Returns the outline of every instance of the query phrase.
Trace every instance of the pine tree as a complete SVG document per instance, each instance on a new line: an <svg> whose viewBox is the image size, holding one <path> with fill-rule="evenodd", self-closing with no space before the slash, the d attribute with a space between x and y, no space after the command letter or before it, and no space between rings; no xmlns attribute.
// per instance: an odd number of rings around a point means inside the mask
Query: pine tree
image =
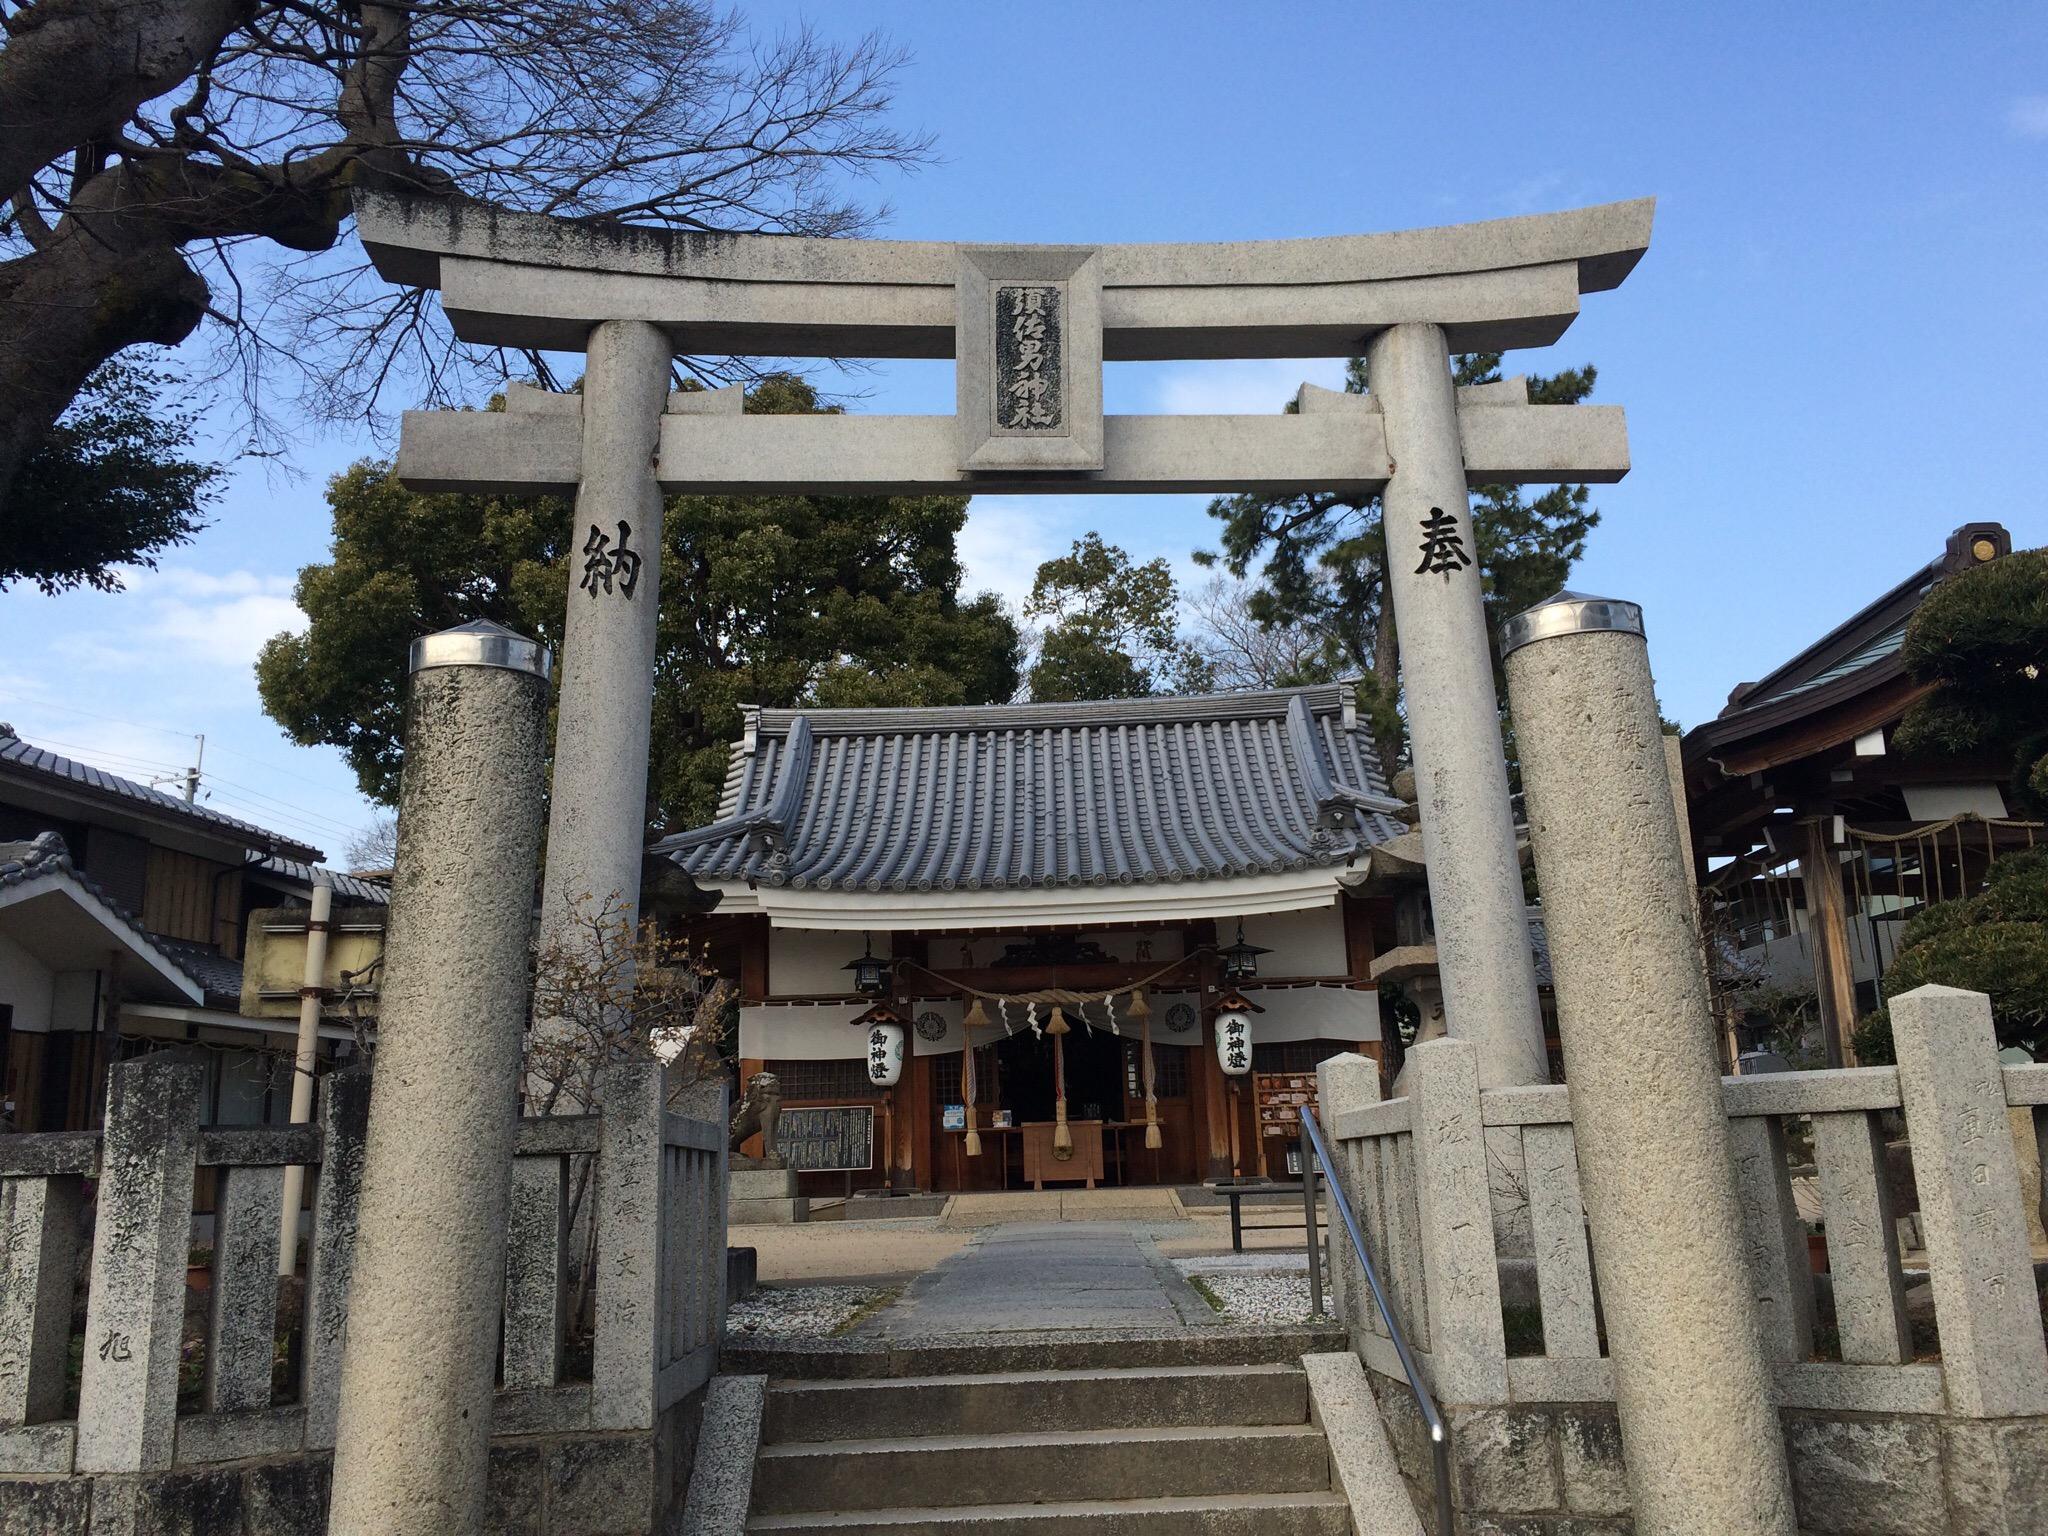
<svg viewBox="0 0 2048 1536"><path fill-rule="evenodd" d="M1405 736L1398 712L1398 639L1387 601L1386 554L1379 497L1325 492L1283 497L1243 494L1215 499L1208 510L1221 524L1220 553L1197 553L1204 563L1219 561L1239 578L1255 572L1259 584L1247 603L1252 617L1269 626L1309 626L1322 637L1317 669L1324 676L1358 675L1382 748L1391 755ZM1471 503L1489 627L1558 590L1583 552L1587 536L1600 520L1585 485L1559 485L1530 500L1519 485L1490 485L1474 490ZM1597 373L1591 364L1552 375L1528 377L1529 401L1538 405L1575 405L1592 395ZM1456 384L1463 386L1499 381L1501 353L1475 353L1455 358ZM1347 363L1346 392L1365 394L1369 381L1364 357Z"/></svg>

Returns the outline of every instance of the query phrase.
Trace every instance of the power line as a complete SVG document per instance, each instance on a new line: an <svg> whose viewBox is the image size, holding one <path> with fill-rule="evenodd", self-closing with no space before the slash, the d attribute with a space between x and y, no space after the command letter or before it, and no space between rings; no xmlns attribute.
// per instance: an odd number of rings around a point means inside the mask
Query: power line
<svg viewBox="0 0 2048 1536"><path fill-rule="evenodd" d="M189 739L193 733L180 731L173 728L105 715L62 703L29 701L31 707L53 709L100 721ZM270 760L247 753L215 740L212 744L216 752L224 752L272 772L297 779L313 788L329 790L332 786L284 767Z"/></svg>
<svg viewBox="0 0 2048 1536"><path fill-rule="evenodd" d="M353 838L363 830L362 825L349 823L212 774L201 777L207 800L238 810L254 822L275 821L283 824L282 829L312 834L306 842L328 841L338 836ZM37 743L113 763L125 773L139 769L183 776L189 766L42 736ZM221 797L211 791L215 784L237 791L238 797ZM244 803L238 796L248 796L261 804Z"/></svg>

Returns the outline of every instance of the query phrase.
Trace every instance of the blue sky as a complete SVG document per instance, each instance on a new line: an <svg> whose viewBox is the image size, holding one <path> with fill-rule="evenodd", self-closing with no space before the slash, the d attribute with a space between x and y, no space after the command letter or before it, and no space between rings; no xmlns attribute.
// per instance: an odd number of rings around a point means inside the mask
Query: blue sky
<svg viewBox="0 0 2048 1536"><path fill-rule="evenodd" d="M2048 420L2048 11L2038 6L1229 5L1190 3L827 5L816 1L746 6L764 31L807 17L830 35L878 24L915 56L897 95L900 117L935 134L942 163L879 188L896 210L884 233L904 238L1096 242L1298 237L1457 222L1654 194L1660 200L1651 252L1620 291L1593 296L1560 346L1510 358L1517 371L1596 362L1600 401L1628 407L1634 472L1594 496L1604 515L1573 584L1643 602L1665 710L1690 725L1715 714L1733 684L1755 677L1937 553L1948 530L1967 519L2002 519L2022 546L2048 543L2038 455ZM369 814L334 752L294 748L260 712L248 666L263 638L298 621L289 596L295 570L326 553L325 475L378 446L361 433L313 428L292 455L296 476L245 466L211 530L118 596L0 597L0 714L29 738L141 777L181 765L203 731L214 803L338 851ZM1018 594L1037 563L1092 527L1141 556L1185 557L1213 536L1200 497L977 500L965 539L972 583ZM1106 403L1122 411L1275 411L1303 378L1334 384L1342 365L1324 362L1110 366ZM865 411L950 411L951 365L889 364L847 381Z"/></svg>

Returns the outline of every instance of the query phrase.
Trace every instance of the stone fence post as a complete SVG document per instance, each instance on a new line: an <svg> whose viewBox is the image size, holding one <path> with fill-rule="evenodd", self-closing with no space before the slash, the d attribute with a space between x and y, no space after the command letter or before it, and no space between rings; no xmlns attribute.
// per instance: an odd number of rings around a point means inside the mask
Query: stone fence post
<svg viewBox="0 0 2048 1536"><path fill-rule="evenodd" d="M541 647L496 625L472 624L416 642L379 1035L350 1291L328 1530L334 1536L439 1536L483 1530L522 1038L527 1023L534 886L541 824L548 664Z"/></svg>
<svg viewBox="0 0 2048 1536"><path fill-rule="evenodd" d="M63 1174L0 1178L0 1442L6 1439L5 1431L58 1418L63 1410L81 1191L79 1174Z"/></svg>
<svg viewBox="0 0 2048 1536"><path fill-rule="evenodd" d="M1930 984L1893 999L1890 1004L1900 1084L1920 1202L1950 1412L1960 1418L1989 1419L2048 1414L2048 1352L2036 1296L2021 1188L1988 997L1977 993Z"/></svg>
<svg viewBox="0 0 2048 1536"><path fill-rule="evenodd" d="M189 1255L202 1071L198 1066L155 1057L117 1064L110 1069L93 1250L75 1465L80 1473L128 1473L166 1470L173 1464L186 1264Z"/></svg>
<svg viewBox="0 0 2048 1536"><path fill-rule="evenodd" d="M1480 1057L1472 1041L1444 1038L1417 1046L1411 1053L1411 1121L1425 1288L1428 1300L1430 1352L1436 1393L1442 1403L1460 1405L1507 1403L1506 1348L1480 1092Z"/></svg>
<svg viewBox="0 0 2048 1536"><path fill-rule="evenodd" d="M1333 1130L1339 1115L1381 1102L1380 1065L1371 1058L1349 1051L1326 1059L1317 1066L1317 1113L1335 1166L1333 1177L1357 1217L1369 1243L1373 1240L1367 1222L1373 1202L1367 1200L1362 1176L1364 1154L1358 1146L1338 1141ZM1374 1303L1352 1252L1348 1234L1333 1208L1329 1214L1327 1246L1332 1303L1337 1315L1353 1328L1372 1332ZM1374 1263L1384 1271L1388 1262L1384 1255L1373 1254Z"/></svg>
<svg viewBox="0 0 2048 1536"><path fill-rule="evenodd" d="M322 1155L315 1191L315 1215L308 1269L304 1320L305 1358L306 1443L309 1450L332 1450L335 1440L350 1282L356 1241L372 1076L369 1066L355 1066L328 1075L320 1084Z"/></svg>
<svg viewBox="0 0 2048 1536"><path fill-rule="evenodd" d="M668 1239L663 1218L664 1088L661 1065L653 1060L629 1059L612 1064L603 1081L597 1205L599 1261L595 1295L591 1428L619 1430L651 1428L655 1422L660 1350L656 1340L664 1339L663 1246Z"/></svg>

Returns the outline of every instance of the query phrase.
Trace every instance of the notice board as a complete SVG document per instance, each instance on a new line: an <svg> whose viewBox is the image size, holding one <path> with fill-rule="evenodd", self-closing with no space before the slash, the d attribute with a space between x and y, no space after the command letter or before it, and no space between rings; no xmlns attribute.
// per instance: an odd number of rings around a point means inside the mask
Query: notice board
<svg viewBox="0 0 2048 1536"><path fill-rule="evenodd" d="M874 1160L873 1107L863 1106L820 1106L783 1109L777 1129L777 1147L787 1167L800 1171L861 1171L871 1168Z"/></svg>

